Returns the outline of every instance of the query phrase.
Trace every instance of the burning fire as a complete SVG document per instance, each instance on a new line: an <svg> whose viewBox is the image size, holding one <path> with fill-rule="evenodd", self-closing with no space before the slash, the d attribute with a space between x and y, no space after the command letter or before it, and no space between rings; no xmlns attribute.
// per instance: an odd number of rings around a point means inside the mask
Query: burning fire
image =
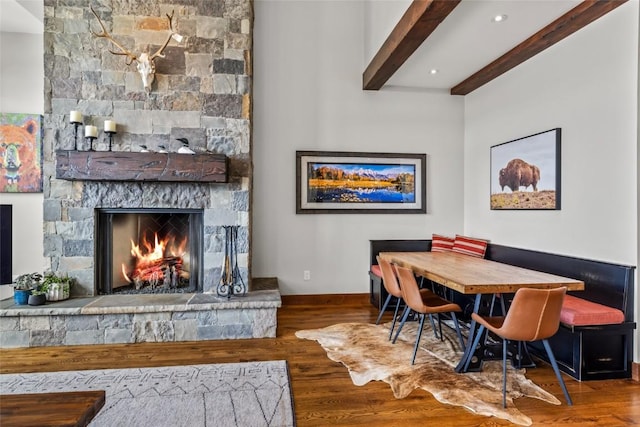
<svg viewBox="0 0 640 427"><path fill-rule="evenodd" d="M186 253L187 241L186 236L181 242L176 243L173 237L169 236L162 239L158 239L158 234L154 232L154 240L153 244L147 240L146 235L142 240L141 245L137 244L131 239L131 254L134 259L134 267L132 273L127 273L127 266L122 263L122 272L125 279L130 283L134 283L137 290L147 284L153 287L160 285L167 285L173 287L177 287L179 280L189 279L188 272L183 270L183 259Z"/></svg>

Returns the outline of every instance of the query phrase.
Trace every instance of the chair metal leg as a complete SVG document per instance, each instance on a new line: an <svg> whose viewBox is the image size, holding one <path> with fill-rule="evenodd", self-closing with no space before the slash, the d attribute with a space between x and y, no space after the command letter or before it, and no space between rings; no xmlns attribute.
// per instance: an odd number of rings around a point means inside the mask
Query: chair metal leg
<svg viewBox="0 0 640 427"><path fill-rule="evenodd" d="M408 317L411 310L408 306L405 306L402 317L401 322L394 338L392 342L394 345Z"/></svg>
<svg viewBox="0 0 640 427"><path fill-rule="evenodd" d="M465 355L468 351L468 355L463 368L462 372L467 372L470 363L474 353L475 349L478 345L483 334L485 329L484 325L477 325L479 326L475 334L476 334L471 348L467 347L465 353Z"/></svg>
<svg viewBox="0 0 640 427"><path fill-rule="evenodd" d="M414 365L415 360L423 328L425 319L425 315L424 314L420 314L420 320L419 327L417 332L416 339L414 347L413 355L412 359L411 364Z"/></svg>
<svg viewBox="0 0 640 427"><path fill-rule="evenodd" d="M398 312L401 300L401 298L397 298L396 309L395 307L394 315L392 323L389 334L389 336L388 340L392 340L391 339L395 325L397 320Z"/></svg>
<svg viewBox="0 0 640 427"><path fill-rule="evenodd" d="M451 316L454 323L455 329L459 340L461 345L461 349L463 353L465 350L465 346L464 339L463 339L459 325L456 314L453 312L451 312Z"/></svg>
<svg viewBox="0 0 640 427"><path fill-rule="evenodd" d="M503 393L503 408L506 408L506 392L507 366L507 341L509 340L503 339Z"/></svg>
<svg viewBox="0 0 640 427"><path fill-rule="evenodd" d="M494 307L496 299L496 294L493 294L492 297L489 310L489 316L493 316Z"/></svg>
<svg viewBox="0 0 640 427"><path fill-rule="evenodd" d="M564 381L560 372L555 358L552 350L549 344L547 339L542 340L542 341L546 351L555 373L563 391L565 397L569 406L572 406L572 401L566 388Z"/></svg>
<svg viewBox="0 0 640 427"><path fill-rule="evenodd" d="M375 324L378 325L393 295L389 294L383 305Z"/></svg>
<svg viewBox="0 0 640 427"><path fill-rule="evenodd" d="M428 314L429 318L433 332L434 332L434 336L437 340L439 338L437 332L437 331L434 320L433 321L433 316L432 314Z"/></svg>
<svg viewBox="0 0 640 427"><path fill-rule="evenodd" d="M500 299L501 313L502 316L506 315L506 309L504 299L504 295L502 294L493 294L490 306L489 313L490 316L493 316L493 313L496 299L498 298Z"/></svg>
<svg viewBox="0 0 640 427"><path fill-rule="evenodd" d="M517 359L518 361L517 368L520 369L522 368L522 348L523 344L522 341L518 341L517 348L518 352Z"/></svg>

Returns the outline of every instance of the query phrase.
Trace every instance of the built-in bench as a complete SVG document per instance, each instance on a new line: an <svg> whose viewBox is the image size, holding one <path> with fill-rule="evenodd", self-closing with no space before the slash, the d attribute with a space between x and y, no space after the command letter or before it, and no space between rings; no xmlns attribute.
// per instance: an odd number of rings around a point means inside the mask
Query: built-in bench
<svg viewBox="0 0 640 427"><path fill-rule="evenodd" d="M634 320L634 267L505 246L489 243L485 258L495 261L585 281L585 290L572 292L568 294L579 299L566 298L561 326L557 334L549 340L560 368L579 381L602 379L631 378ZM370 245L371 266L376 264L375 256L380 252L389 251L429 251L431 246L431 240L371 240ZM585 324L585 319L594 318L598 307L590 307L584 300L618 310L622 315L622 320L610 312L603 315L612 317L599 323L610 321L618 323L596 324ZM370 269L371 303L380 309L387 295L382 283ZM468 317L473 307L472 297L455 293L451 296L462 308ZM534 343L529 346L531 353L544 360L548 359L541 343Z"/></svg>
<svg viewBox="0 0 640 427"><path fill-rule="evenodd" d="M377 262L376 256L381 252L411 251L415 252L424 251L430 251L431 247L431 240L370 240L370 265L369 273L370 281L370 303L380 311L388 295L382 283L382 275ZM394 310L395 306L387 308Z"/></svg>

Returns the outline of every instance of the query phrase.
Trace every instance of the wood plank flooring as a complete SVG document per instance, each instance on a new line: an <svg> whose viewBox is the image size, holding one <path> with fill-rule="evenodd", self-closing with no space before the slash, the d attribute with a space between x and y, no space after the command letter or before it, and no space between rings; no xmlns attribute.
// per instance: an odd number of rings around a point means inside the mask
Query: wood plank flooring
<svg viewBox="0 0 640 427"><path fill-rule="evenodd" d="M416 390L403 400L395 399L388 385L381 382L373 382L361 387L354 386L346 370L341 364L331 361L316 342L298 339L293 335L297 330L315 328L346 322L375 322L378 313L363 297L357 298L341 298L338 305L332 298L319 297L320 304L305 304L303 299L283 297L283 306L278 312L278 338L178 343L146 343L123 345L48 347L0 350L0 373L9 373L197 364L286 359L289 363L296 415L298 426L358 426L406 426L423 425L452 426L507 426L512 424L501 420L475 415L464 409L441 404L425 391ZM551 405L534 399L524 398L516 400L516 407L532 418L535 426L623 426L640 425L640 383L630 380L594 381L580 383L565 375L565 381L574 402L573 407ZM554 394L564 402L561 390L550 367L542 364L537 369L528 369L528 377ZM390 320L389 313L384 320Z"/></svg>

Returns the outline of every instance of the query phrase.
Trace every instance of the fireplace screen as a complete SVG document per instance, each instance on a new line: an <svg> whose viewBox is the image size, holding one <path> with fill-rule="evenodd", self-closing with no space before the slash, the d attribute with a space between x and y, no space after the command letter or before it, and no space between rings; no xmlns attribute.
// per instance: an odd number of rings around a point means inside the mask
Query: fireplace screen
<svg viewBox="0 0 640 427"><path fill-rule="evenodd" d="M202 223L202 210L116 209L99 209L97 217L96 264L96 271L99 294L124 293L162 293L195 292L200 290L200 271L203 228Z"/></svg>

